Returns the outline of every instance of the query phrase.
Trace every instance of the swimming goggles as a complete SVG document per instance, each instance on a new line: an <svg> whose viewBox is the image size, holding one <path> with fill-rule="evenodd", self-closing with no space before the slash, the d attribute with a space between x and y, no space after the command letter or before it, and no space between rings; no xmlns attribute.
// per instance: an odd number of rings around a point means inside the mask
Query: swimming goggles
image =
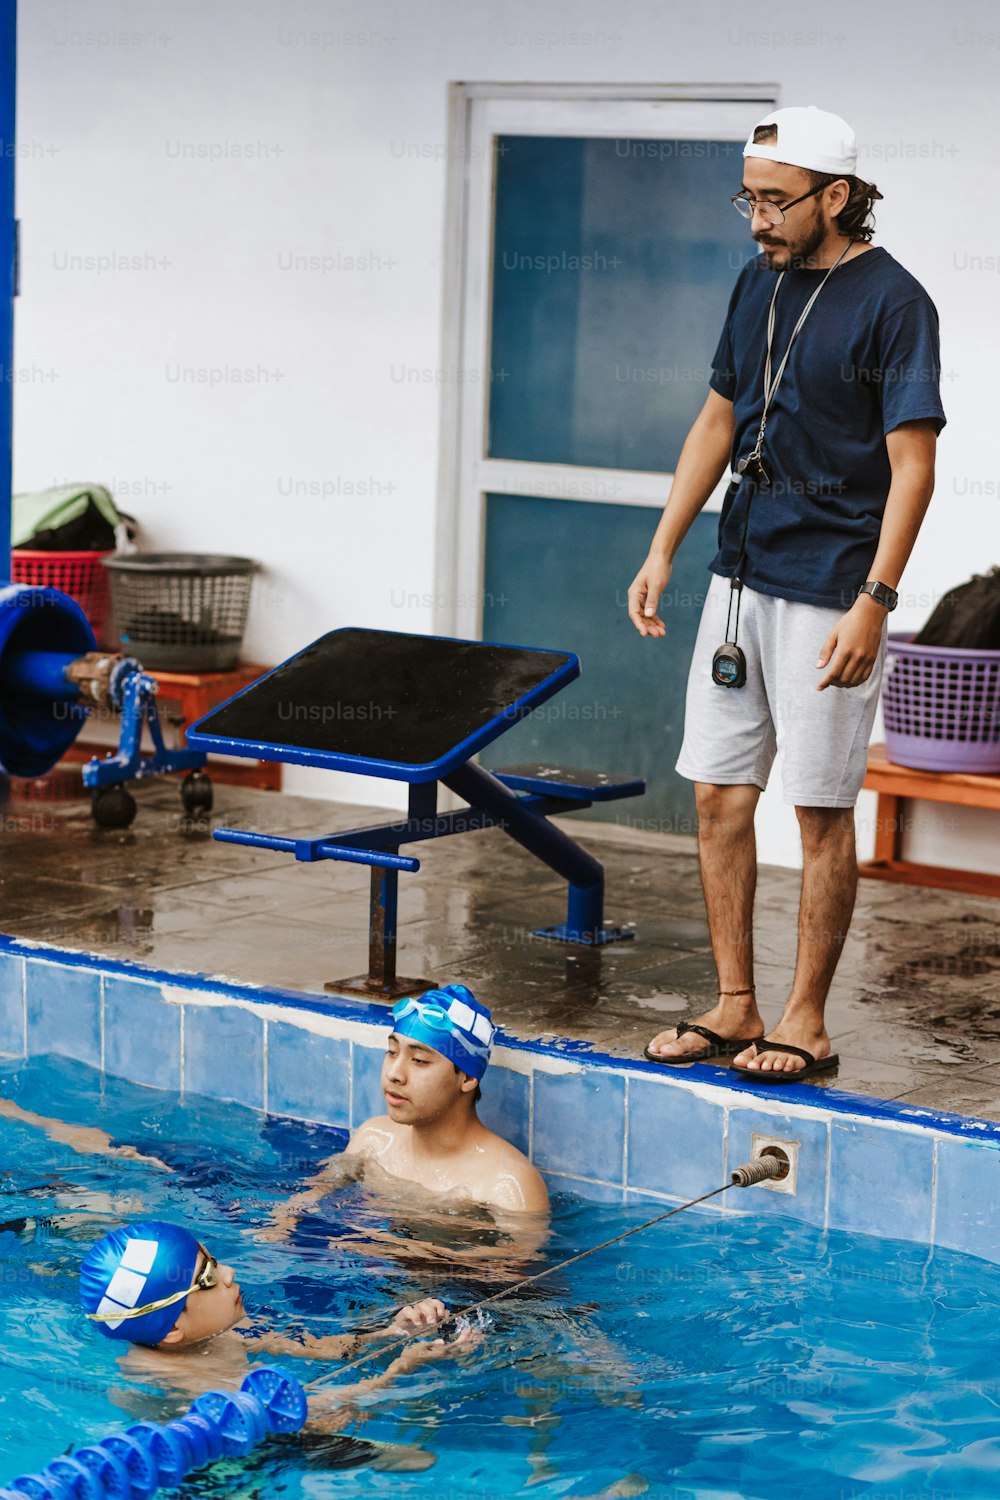
<svg viewBox="0 0 1000 1500"><path fill-rule="evenodd" d="M398 1001L392 1008L393 1019L397 1022L416 1012L421 1023L431 1029L452 1035L471 1052L479 1052L476 1042L483 1048L489 1049L492 1045L495 1029L487 1017L459 999L452 999L446 1009L435 1002L426 1002L419 999L412 998Z"/></svg>
<svg viewBox="0 0 1000 1500"><path fill-rule="evenodd" d="M191 1286L162 1299L131 1309L117 1309L109 1313L91 1313L85 1314L89 1319L95 1321L119 1322L144 1316L177 1303L198 1291L206 1291L218 1285L220 1281L217 1259L208 1252L203 1245L199 1244L199 1250L205 1257L206 1263L203 1269L195 1278Z"/></svg>

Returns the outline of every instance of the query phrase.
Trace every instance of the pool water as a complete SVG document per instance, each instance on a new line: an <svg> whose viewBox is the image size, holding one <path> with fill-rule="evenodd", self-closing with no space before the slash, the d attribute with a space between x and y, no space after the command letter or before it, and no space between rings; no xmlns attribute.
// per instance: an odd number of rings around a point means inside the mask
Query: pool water
<svg viewBox="0 0 1000 1500"><path fill-rule="evenodd" d="M175 1495L204 1497L322 1497L346 1494L428 1500L456 1497L665 1495L682 1500L820 1500L985 1497L1000 1494L1000 1388L994 1350L1000 1267L940 1250L816 1229L753 1210L756 1190L731 1190L745 1214L687 1212L595 1255L498 1304L487 1341L461 1360L431 1364L370 1397L344 1436L272 1439L245 1460L228 1460L197 1473ZM175 1167L169 1175L139 1161L81 1155L19 1122L0 1123L0 1395L0 1482L40 1468L59 1453L142 1419L168 1419L188 1404L123 1374L117 1345L91 1330L78 1311L76 1271L89 1243L111 1225L143 1215L181 1220L238 1272L248 1310L267 1328L328 1333L386 1323L399 1303L436 1293L460 1307L516 1275L514 1249L485 1216L394 1209L355 1183L333 1194L287 1244L259 1242L254 1231L320 1161L343 1144L343 1133L121 1083L60 1058L0 1065L0 1095L37 1112L100 1128ZM556 1193L551 1240L524 1270L537 1270L656 1214L655 1204L599 1205ZM444 1256L491 1246L504 1267L452 1265ZM292 1359L304 1380L330 1367Z"/></svg>

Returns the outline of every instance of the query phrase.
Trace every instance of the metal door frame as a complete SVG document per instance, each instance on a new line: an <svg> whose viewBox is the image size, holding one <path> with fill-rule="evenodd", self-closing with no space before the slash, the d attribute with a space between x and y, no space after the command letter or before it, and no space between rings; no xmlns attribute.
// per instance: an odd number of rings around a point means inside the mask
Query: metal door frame
<svg viewBox="0 0 1000 1500"><path fill-rule="evenodd" d="M488 416L490 323L496 136L516 134L663 139L733 140L743 138L767 106L776 106L778 85L539 85L460 83L450 85L445 246L434 627L439 633L473 639L481 635L486 494L502 493L661 508L669 496L672 474L485 458ZM726 486L723 480L705 509L719 510Z"/></svg>

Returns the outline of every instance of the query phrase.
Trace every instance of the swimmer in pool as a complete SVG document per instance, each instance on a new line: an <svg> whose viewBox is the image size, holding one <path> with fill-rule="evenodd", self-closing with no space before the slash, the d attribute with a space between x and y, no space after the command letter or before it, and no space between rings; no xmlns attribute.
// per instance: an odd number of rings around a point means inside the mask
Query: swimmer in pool
<svg viewBox="0 0 1000 1500"><path fill-rule="evenodd" d="M543 1214L549 1203L545 1181L520 1150L484 1126L475 1112L482 1078L489 1061L494 1032L489 1012L465 986L456 985L426 992L420 999L403 999L392 1008L393 1028L388 1038L380 1079L388 1113L367 1120L354 1131L343 1153L330 1159L305 1189L277 1211L267 1237L280 1238L291 1232L295 1222L325 1195L361 1169L366 1185L397 1197L404 1182L451 1203L470 1203L511 1214Z"/></svg>
<svg viewBox="0 0 1000 1500"><path fill-rule="evenodd" d="M370 1345L435 1329L449 1316L442 1302L431 1298L402 1307L388 1326L371 1333L315 1336L307 1332L295 1337L253 1330L233 1268L220 1262L184 1227L161 1221L144 1221L111 1231L91 1247L80 1268L80 1297L85 1314L107 1337L132 1345L121 1365L124 1372L142 1380L152 1379L188 1399L219 1382L237 1386L251 1367L250 1355L346 1360L359 1357ZM310 1419L323 1416L325 1430L331 1430L329 1407L380 1388L429 1361L465 1353L479 1341L475 1332L462 1331L451 1340L421 1340L406 1346L381 1374L310 1396Z"/></svg>

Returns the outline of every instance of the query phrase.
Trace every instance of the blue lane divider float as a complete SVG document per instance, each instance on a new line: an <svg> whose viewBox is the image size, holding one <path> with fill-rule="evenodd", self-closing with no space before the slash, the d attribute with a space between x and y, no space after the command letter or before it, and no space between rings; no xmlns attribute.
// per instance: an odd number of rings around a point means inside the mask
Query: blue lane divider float
<svg viewBox="0 0 1000 1500"><path fill-rule="evenodd" d="M198 1397L186 1415L166 1425L143 1422L51 1462L42 1473L17 1477L0 1494L1 1500L121 1500L147 1500L159 1487L180 1485L189 1472L225 1456L243 1457L270 1433L288 1433L300 1430L307 1416L307 1398L300 1383L277 1367L257 1367L245 1378L239 1391L209 1391Z"/></svg>

